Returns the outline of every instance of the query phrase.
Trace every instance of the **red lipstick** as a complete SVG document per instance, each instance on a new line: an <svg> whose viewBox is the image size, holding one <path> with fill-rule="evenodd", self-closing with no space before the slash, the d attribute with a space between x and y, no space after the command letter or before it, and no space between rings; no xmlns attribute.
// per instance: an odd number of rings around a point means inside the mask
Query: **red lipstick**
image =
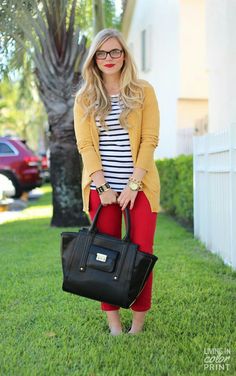
<svg viewBox="0 0 236 376"><path fill-rule="evenodd" d="M103 66L110 68L114 66L116 64L107 64Z"/></svg>

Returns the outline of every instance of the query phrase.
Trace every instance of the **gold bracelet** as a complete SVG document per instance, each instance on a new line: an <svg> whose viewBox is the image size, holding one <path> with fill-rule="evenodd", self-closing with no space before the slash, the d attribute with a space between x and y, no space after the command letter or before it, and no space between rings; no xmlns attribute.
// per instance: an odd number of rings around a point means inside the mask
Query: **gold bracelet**
<svg viewBox="0 0 236 376"><path fill-rule="evenodd" d="M131 176L129 179L129 182L133 182L138 185L139 190L143 189L142 188L142 182L139 180L138 180Z"/></svg>

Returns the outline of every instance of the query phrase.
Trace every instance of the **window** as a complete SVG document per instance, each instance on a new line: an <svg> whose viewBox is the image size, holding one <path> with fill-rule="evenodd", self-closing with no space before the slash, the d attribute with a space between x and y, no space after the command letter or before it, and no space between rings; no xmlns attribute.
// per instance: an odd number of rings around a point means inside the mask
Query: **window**
<svg viewBox="0 0 236 376"><path fill-rule="evenodd" d="M146 72L150 70L151 66L151 54L153 46L152 47L151 36L151 28L150 26L145 29L141 31L141 67L142 71Z"/></svg>
<svg viewBox="0 0 236 376"><path fill-rule="evenodd" d="M16 155L15 151L11 147L10 145L4 142L0 142L0 155Z"/></svg>
<svg viewBox="0 0 236 376"><path fill-rule="evenodd" d="M143 71L147 70L146 69L146 30L143 30L141 33L141 54L142 62L141 66Z"/></svg>

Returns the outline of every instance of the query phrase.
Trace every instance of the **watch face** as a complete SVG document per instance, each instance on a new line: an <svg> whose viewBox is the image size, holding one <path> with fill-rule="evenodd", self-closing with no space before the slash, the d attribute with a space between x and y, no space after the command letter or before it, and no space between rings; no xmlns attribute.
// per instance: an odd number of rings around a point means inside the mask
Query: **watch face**
<svg viewBox="0 0 236 376"><path fill-rule="evenodd" d="M134 182L130 181L132 182L129 182L129 186L131 190L135 190L134 191L138 189L138 184Z"/></svg>

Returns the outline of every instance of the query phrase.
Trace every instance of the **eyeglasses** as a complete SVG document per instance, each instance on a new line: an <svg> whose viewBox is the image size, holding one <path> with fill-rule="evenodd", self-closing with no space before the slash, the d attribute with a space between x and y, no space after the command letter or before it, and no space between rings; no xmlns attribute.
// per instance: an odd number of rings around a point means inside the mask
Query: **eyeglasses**
<svg viewBox="0 0 236 376"><path fill-rule="evenodd" d="M96 51L95 56L97 60L105 60L108 54L109 54L112 59L116 59L120 58L123 52L123 50L117 49L112 49L111 51L107 51L101 50Z"/></svg>

